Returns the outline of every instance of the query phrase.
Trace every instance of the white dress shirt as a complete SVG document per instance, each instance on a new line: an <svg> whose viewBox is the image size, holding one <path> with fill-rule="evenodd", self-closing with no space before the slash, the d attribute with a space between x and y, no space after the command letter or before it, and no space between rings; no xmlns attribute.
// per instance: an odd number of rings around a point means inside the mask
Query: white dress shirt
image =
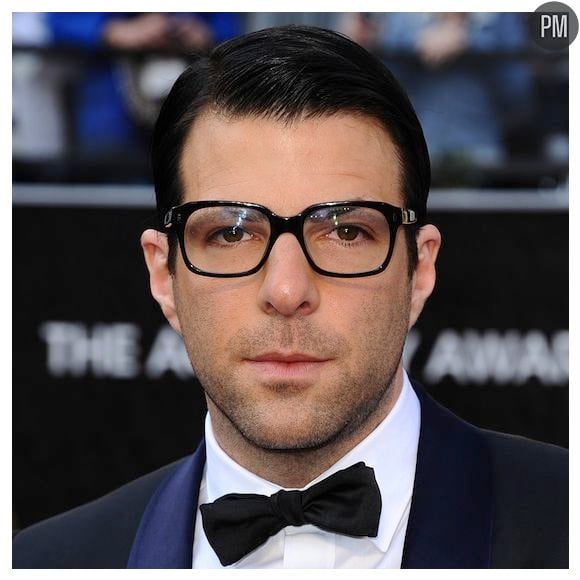
<svg viewBox="0 0 580 580"><path fill-rule="evenodd" d="M405 372L403 388L391 412L368 436L330 468L306 486L307 488L334 473L361 461L373 468L381 493L382 505L377 538L355 538L321 530L312 525L286 527L258 548L227 568L366 568L400 568L413 488L420 426L420 404ZM205 425L207 459L201 484L196 518L192 568L223 568L204 534L199 505L213 501L227 493L255 493L269 496L279 491L280 487L253 474L236 463L219 447L213 434L211 421L208 413Z"/></svg>

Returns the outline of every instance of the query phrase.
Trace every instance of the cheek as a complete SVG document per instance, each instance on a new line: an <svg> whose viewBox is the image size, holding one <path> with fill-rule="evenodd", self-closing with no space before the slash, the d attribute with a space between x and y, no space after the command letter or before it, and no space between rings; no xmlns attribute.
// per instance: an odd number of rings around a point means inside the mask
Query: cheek
<svg viewBox="0 0 580 580"><path fill-rule="evenodd" d="M375 281L363 290L351 292L348 300L342 302L342 307L337 307L333 314L333 319L340 325L338 329L349 342L353 350L360 359L380 359L382 353L390 352L396 354L401 347L407 331L410 311L411 286L405 277L397 280L387 279L386 272L382 280L382 275L378 275Z"/></svg>
<svg viewBox="0 0 580 580"><path fill-rule="evenodd" d="M223 280L210 278L197 277L192 280L185 280L175 284L175 295L176 307L186 348L192 361L206 364L226 355L228 351L225 347L233 332L248 325L242 320L244 312L248 312L248 306L243 301L240 293L227 288Z"/></svg>
<svg viewBox="0 0 580 580"><path fill-rule="evenodd" d="M214 308L211 302L211 294L205 291L203 282L194 284L192 280L184 283L182 278L180 283L174 284L176 308L184 342L192 363L196 360L206 358L202 350L202 345L210 346L210 337L215 335L216 316Z"/></svg>

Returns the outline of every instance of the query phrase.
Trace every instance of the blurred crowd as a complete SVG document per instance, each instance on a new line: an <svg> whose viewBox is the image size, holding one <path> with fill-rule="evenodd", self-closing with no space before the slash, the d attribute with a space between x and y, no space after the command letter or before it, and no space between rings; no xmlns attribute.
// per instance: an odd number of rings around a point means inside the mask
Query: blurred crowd
<svg viewBox="0 0 580 580"><path fill-rule="evenodd" d="M342 32L375 53L391 68L408 92L422 123L432 159L435 186L554 188L567 180L568 166L568 54L547 54L534 47L524 13L24 13L13 13L13 176L16 181L149 183L148 146L152 129L160 104L178 75L187 65L189 55L246 32L275 25L296 23L320 26Z"/></svg>

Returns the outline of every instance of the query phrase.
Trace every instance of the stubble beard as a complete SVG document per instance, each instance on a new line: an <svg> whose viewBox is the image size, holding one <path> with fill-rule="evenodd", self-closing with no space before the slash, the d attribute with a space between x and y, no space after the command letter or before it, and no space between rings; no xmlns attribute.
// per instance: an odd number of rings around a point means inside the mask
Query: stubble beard
<svg viewBox="0 0 580 580"><path fill-rule="evenodd" d="M362 368L340 368L329 378L332 382L329 386L330 398L319 397L314 404L292 395L301 388L290 382L281 382L268 385L268 393L273 395L271 407L248 396L247 384L229 368L218 368L207 361L220 360L217 355L207 351L207 344L197 337L184 334L184 339L191 363L208 399L208 407L213 406L219 412L221 427L239 436L253 448L266 452L298 454L339 446L368 424L371 419L375 427L386 414L392 405L393 388L400 362L408 323L409 300L408 295L399 303L398 316L393 317L387 330L372 324L363 348L366 357L359 363ZM340 358L348 353L348 343L339 335L315 325L307 317L291 321L270 321L268 328L245 330L232 338L225 347L240 356L299 346L299 350ZM281 422L278 428L272 429L268 417L279 420L280 403L285 400L289 402L285 410L285 422ZM192 324L185 328L196 328ZM198 355L205 351L204 357Z"/></svg>
<svg viewBox="0 0 580 580"><path fill-rule="evenodd" d="M391 398L394 381L399 363L395 363L387 376L368 378L372 383L381 379L380 388L374 391L372 397L362 399L353 407L349 407L347 414L335 413L332 404L314 409L303 410L298 405L295 409L297 429L293 428L291 423L287 423L284 429L279 429L273 434L268 433L261 427L264 423L263 414L255 409L251 402L240 397L235 400L231 399L225 402L210 394L223 392L220 384L214 381L210 390L205 388L203 378L200 381L207 397L225 419L251 446L264 451L283 453L299 454L339 445L355 433L380 406L381 402ZM338 387L338 392L344 392L347 388L360 393L360 388L348 374ZM284 393L295 389L295 385L288 383L269 384L269 389L275 392ZM296 435L297 430L305 431L299 424L304 416L304 410L312 416L305 434Z"/></svg>

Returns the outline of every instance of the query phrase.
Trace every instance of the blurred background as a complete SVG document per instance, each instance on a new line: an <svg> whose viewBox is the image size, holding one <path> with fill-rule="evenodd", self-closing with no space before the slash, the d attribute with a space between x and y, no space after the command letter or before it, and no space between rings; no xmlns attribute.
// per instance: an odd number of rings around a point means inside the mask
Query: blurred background
<svg viewBox="0 0 580 580"><path fill-rule="evenodd" d="M13 13L12 89L13 93L13 526L22 527L97 497L130 480L195 450L202 433L205 404L179 338L168 326L150 294L138 236L154 217L154 196L148 159L151 132L161 103L191 55L244 32L294 22L339 30L377 54L393 71L409 93L425 131L433 166L430 218L444 234L437 289L406 344L406 368L437 399L470 422L485 427L568 446L568 53L542 51L531 41L526 13Z"/></svg>

